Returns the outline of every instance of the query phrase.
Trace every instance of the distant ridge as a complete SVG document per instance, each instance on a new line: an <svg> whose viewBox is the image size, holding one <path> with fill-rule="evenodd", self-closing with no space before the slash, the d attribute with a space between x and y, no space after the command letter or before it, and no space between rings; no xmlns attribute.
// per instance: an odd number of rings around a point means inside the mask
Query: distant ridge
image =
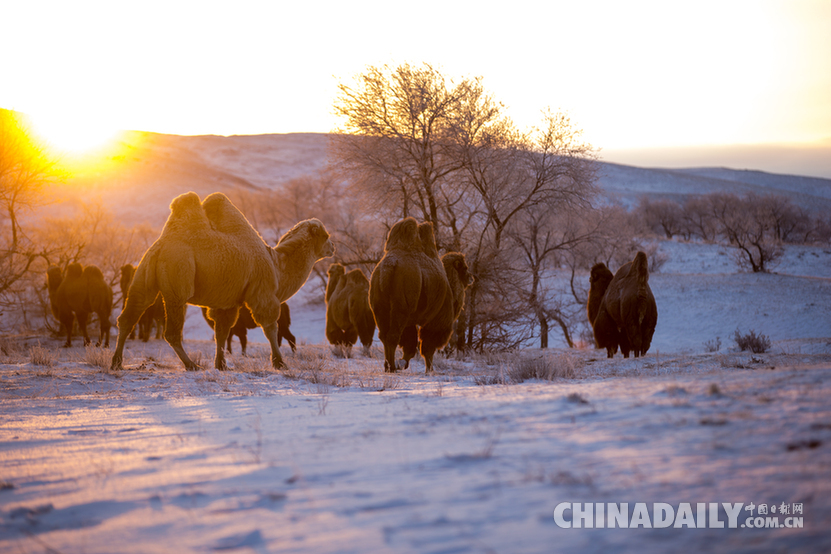
<svg viewBox="0 0 831 554"><path fill-rule="evenodd" d="M136 132L126 132L123 138L127 153L104 168L71 178L66 186L56 190L55 196L70 203L78 194L78 190L87 190L87 199L97 198L127 224L145 222L160 228L169 214L169 203L175 196L192 190L203 196L216 191L227 192L236 188L262 190L279 188L296 178L317 174L326 168L331 134L306 133L223 136L183 136ZM776 174L759 171L708 167L677 169L639 167L600 161L599 184L609 199L630 206L635 205L641 196L648 195L683 200L686 196L716 192L780 194L789 196L793 202L807 209L831 210L831 179Z"/></svg>

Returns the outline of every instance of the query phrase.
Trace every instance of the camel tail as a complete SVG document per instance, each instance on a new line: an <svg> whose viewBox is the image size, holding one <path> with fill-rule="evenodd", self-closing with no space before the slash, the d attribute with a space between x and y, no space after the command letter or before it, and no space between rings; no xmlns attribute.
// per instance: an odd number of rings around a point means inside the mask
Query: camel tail
<svg viewBox="0 0 831 554"><path fill-rule="evenodd" d="M648 269L648 261L644 252L639 251L636 256L633 262L632 271L636 271L638 306L638 316L639 324L642 324L646 316L648 305L648 280L649 276Z"/></svg>

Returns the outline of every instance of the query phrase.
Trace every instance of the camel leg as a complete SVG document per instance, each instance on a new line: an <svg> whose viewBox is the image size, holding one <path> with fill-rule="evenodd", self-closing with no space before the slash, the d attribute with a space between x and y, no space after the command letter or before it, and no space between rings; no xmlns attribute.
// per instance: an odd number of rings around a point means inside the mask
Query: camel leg
<svg viewBox="0 0 831 554"><path fill-rule="evenodd" d="M127 339L135 330L136 325L144 312L155 300L155 296L150 297L147 301L148 296L138 291L132 295L128 296L127 302L117 320L118 334L118 338L116 347L111 364L111 370L117 370L122 369L123 357L123 350ZM182 315L182 325L184 322L184 315Z"/></svg>
<svg viewBox="0 0 831 554"><path fill-rule="evenodd" d="M247 329L242 328L238 335L240 342L241 351L243 356L246 356L247 336ZM230 341L229 344L229 353L231 352L230 347Z"/></svg>
<svg viewBox="0 0 831 554"><path fill-rule="evenodd" d="M67 337L64 346L66 348L72 347L71 343L72 331L75 317L73 312L70 311L68 314L64 314L61 318L61 322L66 330Z"/></svg>
<svg viewBox="0 0 831 554"><path fill-rule="evenodd" d="M292 352L296 352L296 338L290 331L287 326L279 325L278 323L278 345L280 345L282 341L282 338L286 338L287 341L292 351Z"/></svg>
<svg viewBox="0 0 831 554"><path fill-rule="evenodd" d="M227 365L224 357L224 347L229 340L230 331L238 318L239 306L234 308L224 309L209 308L208 312L208 316L215 324L215 342L216 346L215 367L221 370L227 369Z"/></svg>
<svg viewBox="0 0 831 554"><path fill-rule="evenodd" d="M273 323L262 326L263 331L270 344L272 352L272 364L275 369L280 369L285 367L277 342L278 332L278 324L276 320Z"/></svg>
<svg viewBox="0 0 831 554"><path fill-rule="evenodd" d="M78 322L79 327L82 333L84 346L88 346L91 342L87 331L87 324L88 312L78 312L76 315Z"/></svg>
<svg viewBox="0 0 831 554"><path fill-rule="evenodd" d="M415 325L412 325L405 328L402 333L399 343L402 348L403 354L404 369L408 369L410 360L415 356L418 350L418 331Z"/></svg>
<svg viewBox="0 0 831 554"><path fill-rule="evenodd" d="M425 373L433 373L433 358L436 351L446 345L449 341L452 334L452 327L436 329L426 329L422 327L419 332L420 344L420 351L425 362Z"/></svg>
<svg viewBox="0 0 831 554"><path fill-rule="evenodd" d="M359 337L363 347L363 351L365 356L370 357L370 349L375 331L374 321L372 327L366 326L364 328L358 327L358 331Z"/></svg>
<svg viewBox="0 0 831 554"><path fill-rule="evenodd" d="M185 310L186 304L180 301L169 300L165 299L165 306L167 322L165 333L165 339L177 355L187 371L194 371L200 369L188 356L182 345L183 335L183 329L185 317Z"/></svg>
<svg viewBox="0 0 831 554"><path fill-rule="evenodd" d="M109 348L110 330L110 322L106 312L102 311L97 314L99 319L100 332L99 335L99 342L95 345L99 347L103 344L105 348Z"/></svg>

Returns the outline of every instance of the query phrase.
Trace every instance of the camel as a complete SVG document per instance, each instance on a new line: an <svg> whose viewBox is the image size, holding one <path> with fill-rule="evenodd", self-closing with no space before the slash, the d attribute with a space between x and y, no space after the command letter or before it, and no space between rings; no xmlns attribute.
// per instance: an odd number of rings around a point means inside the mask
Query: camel
<svg viewBox="0 0 831 554"><path fill-rule="evenodd" d="M425 362L426 372L432 372L432 361L435 351L447 344L450 338L454 321L454 298L448 278L437 251L432 223L426 222L419 225L414 218L408 217L397 222L389 231L385 246L385 254L373 271L370 281L370 304L379 332L379 338L384 346L385 358L384 367L386 372L396 372L395 353L399 344L405 345L405 351L411 358L415 351L415 343L420 341L420 350ZM405 369L408 360L403 361Z"/></svg>
<svg viewBox="0 0 831 554"><path fill-rule="evenodd" d="M596 347L606 349L608 358L612 358L620 345L622 351L627 358L630 349L624 335L619 332L617 326L604 310L602 315L598 318L598 314L607 289L614 276L604 263L597 263L592 267L590 275L590 287L587 305L587 313L589 321L592 326Z"/></svg>
<svg viewBox="0 0 831 554"><path fill-rule="evenodd" d="M360 337L363 348L364 355L369 356L375 330L375 321L369 303L369 281L361 269L357 268L347 273L341 264L337 263L331 265L328 271L329 278L326 294L326 337L332 345L342 345L350 349Z"/></svg>
<svg viewBox="0 0 831 554"><path fill-rule="evenodd" d="M247 337L247 330L254 329L257 325L250 310L245 306L241 306L237 320L231 328L227 340L226 349L231 355L233 335L239 337L242 353L246 357ZM278 346L281 346L284 337L293 352L296 352L296 338L289 329L291 322L290 310L287 303L282 303L278 320ZM214 330L215 324L208 316L208 309L203 307L201 311L204 318L210 327Z"/></svg>
<svg viewBox="0 0 831 554"><path fill-rule="evenodd" d="M456 252L450 252L441 257L441 261L450 286L452 306L451 336L453 327L464 306L465 291L473 282L473 277L470 273L464 254ZM409 361L415 356L419 340L418 331L415 326L408 326L402 333L399 345L402 347L403 355L404 369L409 368ZM436 345L436 349L443 348L448 343L450 336L446 339L441 335L424 334L429 344L429 340L437 340L441 343Z"/></svg>
<svg viewBox="0 0 831 554"><path fill-rule="evenodd" d="M645 252L638 251L633 261L621 266L609 284L595 320L595 328L599 325L607 329L614 326L619 333L621 350L624 358L628 358L630 348L636 358L646 353L649 349L657 322L657 306L649 284L648 262ZM608 358L615 353L607 347Z"/></svg>
<svg viewBox="0 0 831 554"><path fill-rule="evenodd" d="M153 325L155 324L156 328L155 340L158 340L162 338L165 322L164 304L161 295L157 295L155 302L142 314L138 324L139 337L141 341L145 342L149 341ZM131 264L125 264L121 269L121 275L120 282L122 293L122 310L126 305L129 288L135 273L135 267ZM131 339L135 339L136 333L136 327L134 327L129 337Z"/></svg>
<svg viewBox="0 0 831 554"><path fill-rule="evenodd" d="M225 369L224 344L243 304L250 309L255 321L262 329L271 346L273 368L284 367L277 340L280 304L293 296L306 281L315 263L334 254L334 247L323 224L317 218L301 221L279 239L277 246L269 247L236 206L222 193L209 194L201 203L197 193L189 192L176 197L170 205L171 212L160 236L142 257L129 291L127 305L118 319L119 335L111 366L114 370L122 368L124 342L140 316L155 300L158 293L163 296L167 323L164 336L187 370L199 370L181 345L185 305L190 304L208 308L208 317L215 322L216 353L214 363L216 369Z"/></svg>
<svg viewBox="0 0 831 554"><path fill-rule="evenodd" d="M103 274L97 266L91 265L84 267L77 262L68 265L64 276L58 266L50 266L47 271L48 286L52 311L65 328L67 336L65 347L71 347L72 329L76 318L86 347L91 342L87 332L87 319L90 313L97 313L99 320L99 339L95 346L109 346L110 315L112 310L113 294L111 287L105 282Z"/></svg>

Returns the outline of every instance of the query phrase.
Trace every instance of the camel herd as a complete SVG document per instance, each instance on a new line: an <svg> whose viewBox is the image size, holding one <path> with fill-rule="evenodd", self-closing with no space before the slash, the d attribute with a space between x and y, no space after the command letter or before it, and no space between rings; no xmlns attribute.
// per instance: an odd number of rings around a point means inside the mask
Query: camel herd
<svg viewBox="0 0 831 554"><path fill-rule="evenodd" d="M118 318L118 339L110 367L121 370L126 339L134 338L137 323L140 340L147 341L155 324L157 340L162 334L188 371L199 369L184 350L182 334L187 303L200 306L206 320L214 331L216 347L215 368L226 369L224 349L231 353L232 336L238 336L245 356L248 329L260 326L270 344L272 365L278 369L284 366L279 348L284 337L294 352L297 343L290 331L290 311L285 301L297 292L308 278L315 263L334 254L335 249L323 224L318 219L303 220L281 237L276 246L270 248L226 195L214 192L202 201L191 191L172 200L170 214L158 239L151 245L136 268L129 263L121 268L121 288L124 295L122 312ZM326 337L330 343L350 350L359 339L368 357L376 327L383 347L385 373L408 368L410 360L420 351L428 374L433 370L434 353L448 344L465 301L465 290L474 282L463 254L454 251L439 256L432 224L407 217L394 224L387 235L383 256L368 279L360 268L348 272L340 262L329 266L326 293ZM605 348L610 359L619 347L625 358L632 350L636 358L648 351L657 321L657 306L648 282L648 266L645 254L639 251L634 260L624 265L614 274L602 263L592 267L587 311L598 348ZM85 327L89 313L97 313L100 323L99 345L108 346L113 293L97 266L72 263L63 272L55 265L46 271L51 310L67 331L66 347L71 346L73 322L77 319L86 346L90 341ZM394 359L399 346L403 352L402 360Z"/></svg>
<svg viewBox="0 0 831 554"><path fill-rule="evenodd" d="M650 347L657 321L657 306L648 281L648 263L645 253L638 252L633 261L623 264L614 276L604 263L593 265L590 276L590 288L587 306L587 315L592 325L597 347L606 349L608 358L612 358L619 346L624 358L628 358L631 350L636 358L646 353Z"/></svg>

